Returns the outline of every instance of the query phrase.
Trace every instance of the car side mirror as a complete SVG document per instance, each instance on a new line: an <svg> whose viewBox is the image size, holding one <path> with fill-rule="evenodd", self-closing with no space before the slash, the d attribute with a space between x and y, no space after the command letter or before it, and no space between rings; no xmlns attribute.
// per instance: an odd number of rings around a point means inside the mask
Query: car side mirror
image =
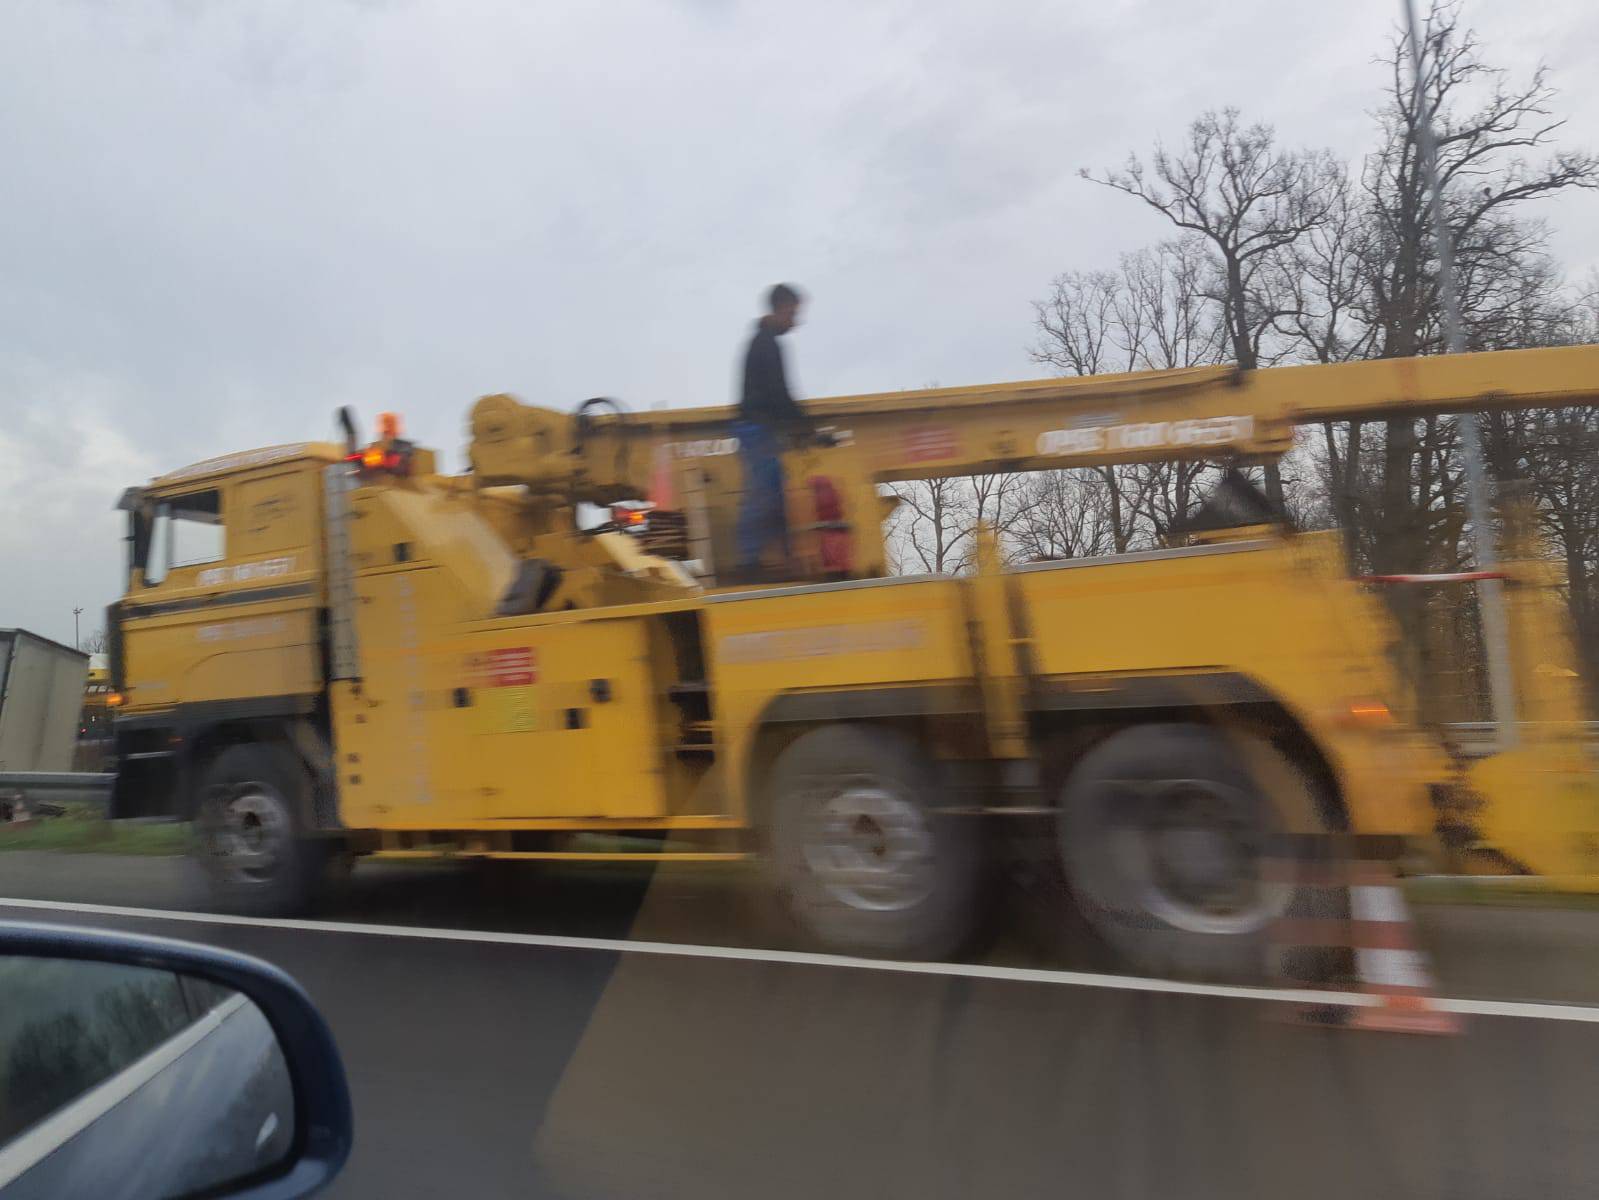
<svg viewBox="0 0 1599 1200"><path fill-rule="evenodd" d="M267 963L232 952L173 940L43 924L0 923L0 1200L119 1197L128 1200L168 1200L197 1195L279 1200L310 1195L336 1176L352 1146L352 1113L343 1067L327 1024L294 979Z"/></svg>

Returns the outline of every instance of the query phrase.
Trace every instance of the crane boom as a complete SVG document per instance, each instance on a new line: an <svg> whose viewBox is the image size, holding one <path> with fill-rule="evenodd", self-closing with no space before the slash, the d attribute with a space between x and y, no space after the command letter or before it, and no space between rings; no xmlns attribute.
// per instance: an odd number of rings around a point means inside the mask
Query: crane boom
<svg viewBox="0 0 1599 1200"><path fill-rule="evenodd" d="M1187 458L1256 462L1272 459L1290 449L1295 426L1326 421L1420 417L1442 413L1599 404L1599 345L1281 367L1245 372L1229 367L1204 367L812 399L804 407L818 422L844 433L860 467L876 482ZM675 459L713 459L734 454L731 407L715 406L589 417L581 421L504 396L485 397L473 411L471 457L480 484L527 484L602 501L648 488L663 453Z"/></svg>

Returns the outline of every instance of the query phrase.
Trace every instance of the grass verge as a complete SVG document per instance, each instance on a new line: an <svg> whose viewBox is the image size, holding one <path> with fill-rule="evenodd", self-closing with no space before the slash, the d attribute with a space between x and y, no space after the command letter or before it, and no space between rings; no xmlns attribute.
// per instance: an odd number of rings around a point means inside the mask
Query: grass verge
<svg viewBox="0 0 1599 1200"><path fill-rule="evenodd" d="M90 814L69 812L63 816L37 819L24 823L0 825L0 851L19 850L159 856L184 854L188 848L189 826L184 823L140 823L112 822Z"/></svg>
<svg viewBox="0 0 1599 1200"><path fill-rule="evenodd" d="M1520 881L1491 877L1450 876L1406 880L1404 887L1407 898L1413 903L1423 905L1458 905L1583 910L1599 910L1599 894L1587 892L1561 891Z"/></svg>

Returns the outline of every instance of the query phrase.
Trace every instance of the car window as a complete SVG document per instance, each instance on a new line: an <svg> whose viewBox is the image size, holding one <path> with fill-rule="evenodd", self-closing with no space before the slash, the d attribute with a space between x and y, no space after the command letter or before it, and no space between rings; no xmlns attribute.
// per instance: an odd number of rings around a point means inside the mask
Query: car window
<svg viewBox="0 0 1599 1200"><path fill-rule="evenodd" d="M192 1008L177 977L169 972L126 965L20 957L0 958L0 1145L5 1143L143 1056L190 1023Z"/></svg>
<svg viewBox="0 0 1599 1200"><path fill-rule="evenodd" d="M144 563L144 584L154 586L165 581L170 570L220 561L225 555L226 538L221 509L221 493L216 488L167 499L157 507Z"/></svg>

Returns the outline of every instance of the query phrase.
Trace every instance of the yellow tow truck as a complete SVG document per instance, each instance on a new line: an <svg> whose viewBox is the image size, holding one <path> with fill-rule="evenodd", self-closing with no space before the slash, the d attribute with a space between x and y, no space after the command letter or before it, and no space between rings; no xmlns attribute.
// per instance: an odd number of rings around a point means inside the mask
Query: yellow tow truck
<svg viewBox="0 0 1599 1200"><path fill-rule="evenodd" d="M1267 925L1295 896L1260 879L1260 854L1276 833L1348 830L1424 851L1450 846L1498 869L1584 879L1599 873L1599 804L1548 566L1509 568L1526 730L1515 748L1469 766L1407 720L1388 649L1395 630L1368 586L1350 578L1336 533L1296 533L1241 493L1240 510L1166 550L1001 568L990 538L975 575L884 577L885 482L1173 458L1251 465L1282 455L1302 422L1599 402L1599 346L1260 370L1196 369L810 401L832 445L795 447L785 460L802 577L774 587L722 587L741 479L727 408L633 412L597 399L568 414L490 395L472 408L468 471L449 477L391 421L366 445L346 413L347 442L289 444L208 459L128 490L128 590L109 614L118 709L114 816L168 813L191 819L218 901L260 912L302 907L331 863L353 857L638 858L576 834L621 833L662 860L762 859L802 927L820 944L851 953L933 957L953 951L973 927L989 847L1007 822L1044 822L1077 905L1114 946L1140 968L1238 976L1257 972Z"/></svg>

